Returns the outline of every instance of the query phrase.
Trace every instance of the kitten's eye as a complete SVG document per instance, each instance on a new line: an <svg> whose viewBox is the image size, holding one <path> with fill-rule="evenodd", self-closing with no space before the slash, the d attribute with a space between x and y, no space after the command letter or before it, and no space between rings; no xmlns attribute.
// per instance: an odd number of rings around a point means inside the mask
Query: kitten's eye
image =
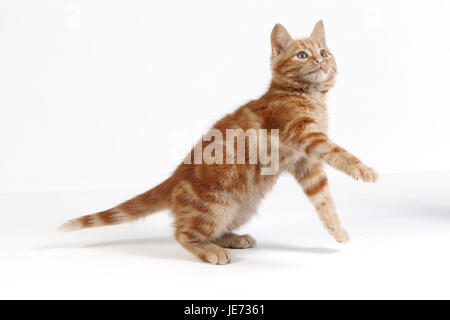
<svg viewBox="0 0 450 320"><path fill-rule="evenodd" d="M297 57L300 59L305 59L309 56L308 55L306 52L303 51L299 53L298 52Z"/></svg>
<svg viewBox="0 0 450 320"><path fill-rule="evenodd" d="M328 57L328 53L324 50L321 50L320 53L321 56L324 57Z"/></svg>

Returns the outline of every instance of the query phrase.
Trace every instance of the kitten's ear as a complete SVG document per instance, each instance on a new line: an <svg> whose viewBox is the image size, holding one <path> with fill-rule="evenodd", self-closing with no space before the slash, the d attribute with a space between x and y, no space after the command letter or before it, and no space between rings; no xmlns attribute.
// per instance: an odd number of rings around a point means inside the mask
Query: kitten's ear
<svg viewBox="0 0 450 320"><path fill-rule="evenodd" d="M271 35L272 55L275 56L279 55L282 52L287 49L289 42L293 40L289 33L288 32L285 27L280 24L276 24L273 29Z"/></svg>
<svg viewBox="0 0 450 320"><path fill-rule="evenodd" d="M322 20L318 21L314 27L314 28L310 37L315 40L325 45L326 45L326 41L325 30L324 25Z"/></svg>

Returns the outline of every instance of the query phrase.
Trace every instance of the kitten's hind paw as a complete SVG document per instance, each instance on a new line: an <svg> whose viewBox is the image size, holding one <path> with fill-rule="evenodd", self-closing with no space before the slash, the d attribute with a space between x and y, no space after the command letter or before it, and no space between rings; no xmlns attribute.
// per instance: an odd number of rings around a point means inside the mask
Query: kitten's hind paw
<svg viewBox="0 0 450 320"><path fill-rule="evenodd" d="M248 235L238 235L233 233L224 234L221 238L214 240L214 243L220 246L225 248L242 249L251 248L255 246L256 245L256 241L252 236Z"/></svg>
<svg viewBox="0 0 450 320"><path fill-rule="evenodd" d="M226 249L217 247L215 248L209 249L208 251L200 255L200 258L205 261L216 265L222 265L227 264L231 262L231 257L230 252Z"/></svg>
<svg viewBox="0 0 450 320"><path fill-rule="evenodd" d="M237 248L241 248L243 249L248 248L252 248L256 246L256 240L251 236L247 234L242 236L240 242L236 247Z"/></svg>

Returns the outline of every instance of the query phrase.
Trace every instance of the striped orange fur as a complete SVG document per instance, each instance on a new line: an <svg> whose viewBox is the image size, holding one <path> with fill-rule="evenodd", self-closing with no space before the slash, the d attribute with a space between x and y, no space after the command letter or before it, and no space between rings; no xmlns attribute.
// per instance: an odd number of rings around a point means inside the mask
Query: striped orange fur
<svg viewBox="0 0 450 320"><path fill-rule="evenodd" d="M346 231L342 228L331 197L323 164L327 164L357 179L372 182L377 179L377 173L347 151L328 138L328 120L325 96L334 84L337 71L334 57L327 48L323 23L319 20L310 37L294 40L282 25L276 24L271 34L272 54L271 58L272 80L266 93L258 99L249 102L216 123L213 127L225 135L227 129L233 128L250 129L279 129L279 169L273 175L261 175L262 163L250 164L246 153L246 164L190 164L183 162L167 180L149 191L108 210L69 221L59 228L64 231L115 224L131 221L163 209L170 209L174 215L175 238L182 246L202 260L215 264L226 264L232 259L227 248L251 248L257 243L250 235L236 235L233 230L248 221L256 211L259 202L272 187L282 172L289 172L295 177L314 206L325 227L338 242L347 242L349 238ZM207 146L210 142L203 141L201 146ZM194 149L188 157L194 158ZM247 153L250 147L246 145Z"/></svg>

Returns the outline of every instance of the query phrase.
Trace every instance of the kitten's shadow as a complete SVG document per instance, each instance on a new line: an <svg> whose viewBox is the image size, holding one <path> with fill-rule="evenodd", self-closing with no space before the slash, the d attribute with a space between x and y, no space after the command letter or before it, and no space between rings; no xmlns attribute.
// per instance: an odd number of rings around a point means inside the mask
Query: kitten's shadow
<svg viewBox="0 0 450 320"><path fill-rule="evenodd" d="M258 243L256 247L262 249L266 250L287 251L302 253L313 254L331 254L338 253L341 251L336 249L323 247L301 247L282 244L270 243Z"/></svg>
<svg viewBox="0 0 450 320"><path fill-rule="evenodd" d="M147 238L123 240L111 241L83 245L79 244L70 244L50 245L37 247L37 249L42 250L77 248L102 248L126 254L151 257L161 259L184 260L197 261L194 256L190 254L184 249L171 237L162 237L158 238ZM300 253L315 254L329 254L338 253L339 250L329 248L309 247L300 247L281 244L262 242L264 243L258 243L255 249L283 251L288 251Z"/></svg>
<svg viewBox="0 0 450 320"><path fill-rule="evenodd" d="M450 219L450 205L436 204L429 204L421 202L418 203L402 202L401 203L397 203L393 205L393 209L398 213L407 216L408 218L412 215L428 220L431 218L446 220Z"/></svg>
<svg viewBox="0 0 450 320"><path fill-rule="evenodd" d="M56 249L79 248L96 249L98 248L118 252L122 254L134 255L144 257L149 257L161 259L184 260L195 260L193 259L189 259L189 255L182 247L177 244L173 238L169 237L161 237L157 238L152 238L130 239L104 242L85 244L66 244L43 246L36 248L42 250Z"/></svg>

